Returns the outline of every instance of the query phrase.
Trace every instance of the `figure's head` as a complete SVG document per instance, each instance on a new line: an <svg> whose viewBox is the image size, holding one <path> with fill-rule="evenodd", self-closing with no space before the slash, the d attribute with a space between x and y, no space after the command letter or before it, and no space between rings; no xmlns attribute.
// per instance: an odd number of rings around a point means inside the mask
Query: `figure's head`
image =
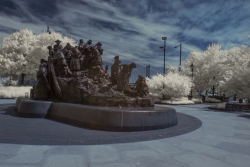
<svg viewBox="0 0 250 167"><path fill-rule="evenodd" d="M86 43L90 45L92 44L92 40L90 40Z"/></svg>
<svg viewBox="0 0 250 167"><path fill-rule="evenodd" d="M73 47L69 44L71 43L67 43L65 47L68 51L69 50Z"/></svg>
<svg viewBox="0 0 250 167"><path fill-rule="evenodd" d="M50 45L46 48L49 50L53 49L52 48Z"/></svg>
<svg viewBox="0 0 250 167"><path fill-rule="evenodd" d="M141 79L145 78L141 75L138 75L139 80L140 79Z"/></svg>
<svg viewBox="0 0 250 167"><path fill-rule="evenodd" d="M46 67L47 65L48 60L47 62L45 59L41 59L40 62L40 66Z"/></svg>
<svg viewBox="0 0 250 167"><path fill-rule="evenodd" d="M83 39L80 39L80 43L83 43L84 42Z"/></svg>
<svg viewBox="0 0 250 167"><path fill-rule="evenodd" d="M115 56L114 59L118 61L119 60L119 56Z"/></svg>
<svg viewBox="0 0 250 167"><path fill-rule="evenodd" d="M98 41L97 46L102 46L102 44L103 43L99 42Z"/></svg>
<svg viewBox="0 0 250 167"><path fill-rule="evenodd" d="M136 68L136 62L135 64L134 62L130 64L129 67L132 68Z"/></svg>
<svg viewBox="0 0 250 167"><path fill-rule="evenodd" d="M62 42L59 40L54 41L58 44L60 44Z"/></svg>

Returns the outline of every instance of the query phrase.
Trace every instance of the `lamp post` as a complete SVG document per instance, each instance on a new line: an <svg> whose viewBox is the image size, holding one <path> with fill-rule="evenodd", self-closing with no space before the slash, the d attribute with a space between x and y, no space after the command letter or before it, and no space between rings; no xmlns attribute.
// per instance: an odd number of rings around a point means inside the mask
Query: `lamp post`
<svg viewBox="0 0 250 167"><path fill-rule="evenodd" d="M192 96L193 98L192 94L193 80L193 70L194 66L193 63L189 66L191 67L192 75L192 83L190 95L190 100L192 100Z"/></svg>
<svg viewBox="0 0 250 167"><path fill-rule="evenodd" d="M12 78L12 68L11 70L9 82L9 86L11 86Z"/></svg>
<svg viewBox="0 0 250 167"><path fill-rule="evenodd" d="M21 79L22 79L21 84L23 87L24 83L24 78L26 74L23 72L21 74ZM23 68L25 68L27 66L24 64L22 64Z"/></svg>
<svg viewBox="0 0 250 167"><path fill-rule="evenodd" d="M160 49L164 50L164 64L163 71L164 77L165 75L165 63L166 49L166 41L167 37L162 37L162 40L164 40L164 47L160 47Z"/></svg>
<svg viewBox="0 0 250 167"><path fill-rule="evenodd" d="M159 48L163 50L164 50L164 63L163 72L164 78L165 76L165 63L166 49L166 41L167 37L162 37L162 40L164 40L164 46ZM163 99L165 99L164 93L163 95ZM163 90L164 88L164 82L163 84Z"/></svg>
<svg viewBox="0 0 250 167"><path fill-rule="evenodd" d="M173 47L175 48L180 47L180 56L179 69L179 73L181 70L181 56L182 48L182 44L180 42L180 45Z"/></svg>

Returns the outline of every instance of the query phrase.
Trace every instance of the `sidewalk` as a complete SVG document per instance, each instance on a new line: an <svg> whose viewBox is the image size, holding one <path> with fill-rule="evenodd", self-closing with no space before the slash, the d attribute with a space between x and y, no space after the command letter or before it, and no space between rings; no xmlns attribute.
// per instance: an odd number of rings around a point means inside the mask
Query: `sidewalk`
<svg viewBox="0 0 250 167"><path fill-rule="evenodd" d="M75 146L63 145L59 146L53 145L30 145L8 144L0 144L0 167L29 167L34 166L53 167L57 166L64 167L74 166L85 167L169 167L233 167L248 167L250 163L250 118L240 117L236 113L214 112L208 109L209 104L197 104L195 105L164 105L165 106L175 108L177 112L187 114L196 117L202 121L202 127L192 132L183 135L162 139L140 142L102 145L73 145ZM0 99L0 104L14 103L14 100L4 100ZM15 118L18 122L19 117Z"/></svg>

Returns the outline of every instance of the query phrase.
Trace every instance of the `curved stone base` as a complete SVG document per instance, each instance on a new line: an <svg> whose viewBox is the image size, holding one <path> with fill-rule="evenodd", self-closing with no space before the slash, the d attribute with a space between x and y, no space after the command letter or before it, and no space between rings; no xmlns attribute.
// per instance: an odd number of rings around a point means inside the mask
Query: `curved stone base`
<svg viewBox="0 0 250 167"><path fill-rule="evenodd" d="M16 109L18 109L20 104L22 100L27 99L28 101L28 98L22 97L18 97L16 100L16 104L15 105Z"/></svg>
<svg viewBox="0 0 250 167"><path fill-rule="evenodd" d="M177 119L176 112L173 108L156 108L158 107L142 108L138 109L134 108L122 108L100 107L96 107L83 105L63 103L52 103L51 107L48 113L50 118L65 122L72 124L89 128L93 129L113 131L138 131L159 129L166 128L177 125L178 121Z"/></svg>
<svg viewBox="0 0 250 167"><path fill-rule="evenodd" d="M18 110L18 116L25 117L39 117L43 118L47 116L48 111L52 102L48 101L31 100L27 99L22 99L19 105ZM18 106L17 103L16 106Z"/></svg>
<svg viewBox="0 0 250 167"><path fill-rule="evenodd" d="M171 127L177 125L178 123L176 112L173 108L158 107L136 108L123 108L101 107L84 105L68 103L57 103L45 101L31 100L23 99L20 104L18 111L18 116L33 117L46 117L71 124L93 129L112 131L137 131L150 130L161 129Z"/></svg>

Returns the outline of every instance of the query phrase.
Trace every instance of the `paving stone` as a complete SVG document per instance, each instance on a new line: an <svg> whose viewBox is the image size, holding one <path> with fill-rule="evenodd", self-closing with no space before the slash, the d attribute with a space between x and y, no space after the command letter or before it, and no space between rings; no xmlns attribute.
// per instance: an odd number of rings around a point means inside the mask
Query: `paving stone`
<svg viewBox="0 0 250 167"><path fill-rule="evenodd" d="M99 145L97 146L86 146L86 153L88 160L90 164L95 163L105 163L118 162L122 160L120 152L115 148L111 146L105 145Z"/></svg>
<svg viewBox="0 0 250 167"><path fill-rule="evenodd" d="M170 141L166 143L156 140L154 141L143 142L142 141L141 146L142 144L148 147L150 151L151 150L152 150L162 155L167 156L173 156L179 154L184 154L190 152L190 151L180 148L181 143L175 142L177 141L173 142ZM177 138L179 137L174 137Z"/></svg>
<svg viewBox="0 0 250 167"><path fill-rule="evenodd" d="M250 140L250 136L249 131L247 135L247 133L245 134L239 134L237 133L232 136L235 138L243 139ZM250 143L249 142L249 144L250 144Z"/></svg>
<svg viewBox="0 0 250 167"><path fill-rule="evenodd" d="M196 143L190 142L185 142L183 143L182 144L180 148L186 149L191 151L197 153L210 157L216 159L221 159L225 157L231 153L224 150L209 146L207 146L203 144Z"/></svg>
<svg viewBox="0 0 250 167"><path fill-rule="evenodd" d="M223 161L233 164L239 167L248 167L250 163L250 156L244 154L234 153L236 154L231 154L227 156L223 159Z"/></svg>
<svg viewBox="0 0 250 167"><path fill-rule="evenodd" d="M43 167L74 167L88 167L85 159L84 156L77 155L73 155L67 154L69 155L50 155L43 165Z"/></svg>
<svg viewBox="0 0 250 167"><path fill-rule="evenodd" d="M108 163L94 164L89 164L89 166L87 167L136 167L136 165L135 165L130 162L117 162L113 163Z"/></svg>
<svg viewBox="0 0 250 167"><path fill-rule="evenodd" d="M3 159L4 159L8 157L8 156L12 156L13 154L13 153L17 152L18 148L19 150L21 146L16 144L1 144L0 142L0 163L2 158Z"/></svg>
<svg viewBox="0 0 250 167"><path fill-rule="evenodd" d="M86 150L85 150L84 146L79 145L81 146L77 146L65 145L63 146L54 146L51 152L50 153L50 154L57 155L66 155L71 154L80 155L84 155L86 154Z"/></svg>
<svg viewBox="0 0 250 167"><path fill-rule="evenodd" d="M174 158L185 163L188 163L190 166L195 167L235 167L235 165L228 163L212 158L196 153L192 153L194 154L187 154L180 156L176 157L172 157Z"/></svg>
<svg viewBox="0 0 250 167"><path fill-rule="evenodd" d="M36 165L40 163L46 158L46 154L48 154L48 151L52 148L48 146L39 146L21 145L19 149L14 152L11 153L11 155L7 156L6 157L1 159L1 162L4 164L15 164L17 163L21 165L23 164L32 165Z"/></svg>
<svg viewBox="0 0 250 167"><path fill-rule="evenodd" d="M228 151L234 153L238 153L243 154L250 155L250 144L249 146L245 146L240 144L231 143L227 142L223 142L216 144L215 147Z"/></svg>

